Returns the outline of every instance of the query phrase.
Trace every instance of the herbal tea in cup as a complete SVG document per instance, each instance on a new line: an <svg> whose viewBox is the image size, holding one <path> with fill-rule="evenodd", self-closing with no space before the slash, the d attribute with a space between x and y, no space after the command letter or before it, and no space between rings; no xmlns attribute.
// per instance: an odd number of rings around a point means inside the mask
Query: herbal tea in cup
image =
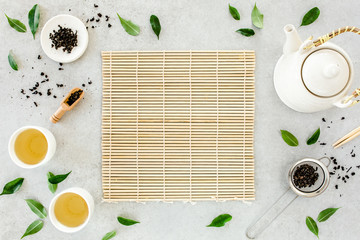
<svg viewBox="0 0 360 240"><path fill-rule="evenodd" d="M51 202L50 207L50 212L49 216L51 221L55 227L64 232L75 232L80 230L86 225L90 218L92 214L94 206L94 201L90 194L85 190L81 188L70 188L55 196Z"/></svg>
<svg viewBox="0 0 360 240"><path fill-rule="evenodd" d="M45 163L51 159L55 152L56 148L56 142L54 137L51 132L44 128L33 126L28 126L18 129L11 137L9 143L9 153L13 161L19 166L25 168L33 168Z"/></svg>

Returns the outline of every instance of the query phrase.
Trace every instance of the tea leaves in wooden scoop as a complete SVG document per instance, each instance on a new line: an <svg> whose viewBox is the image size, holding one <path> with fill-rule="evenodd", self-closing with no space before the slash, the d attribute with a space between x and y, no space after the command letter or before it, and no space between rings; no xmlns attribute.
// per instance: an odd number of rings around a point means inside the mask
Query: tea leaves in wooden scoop
<svg viewBox="0 0 360 240"><path fill-rule="evenodd" d="M324 210L319 213L318 218L317 217L318 222L323 222L330 218L339 208L328 208Z"/></svg>
<svg viewBox="0 0 360 240"><path fill-rule="evenodd" d="M22 185L24 178L18 178L14 180L9 182L5 185L1 194L0 195L12 194L18 191Z"/></svg>
<svg viewBox="0 0 360 240"><path fill-rule="evenodd" d="M160 22L157 16L153 15L151 15L150 19L150 23L152 28L154 32L157 36L157 37L159 41L159 36L161 31L161 27Z"/></svg>
<svg viewBox="0 0 360 240"><path fill-rule="evenodd" d="M121 24L126 32L130 35L135 36L139 35L140 31L140 27L137 25L133 23L129 20L124 20L126 19L121 18L119 14L117 14L119 19L120 19Z"/></svg>
<svg viewBox="0 0 360 240"><path fill-rule="evenodd" d="M44 224L42 220L37 220L35 221L29 225L29 226L26 230L24 234L21 238L21 239L27 236L34 234L38 232L42 229Z"/></svg>
<svg viewBox="0 0 360 240"><path fill-rule="evenodd" d="M290 146L298 146L298 141L296 137L292 134L289 132L285 130L280 130L281 132L282 137L285 142Z"/></svg>
<svg viewBox="0 0 360 240"><path fill-rule="evenodd" d="M111 239L116 236L116 231L113 231L106 233L102 239L103 240L107 240Z"/></svg>
<svg viewBox="0 0 360 240"><path fill-rule="evenodd" d="M40 9L38 5L39 4L35 4L31 10L29 11L28 16L28 21L30 29L32 33L34 39L35 39L35 35L38 28L40 17Z"/></svg>
<svg viewBox="0 0 360 240"><path fill-rule="evenodd" d="M18 66L11 51L9 51L8 58L9 65L10 65L13 70L18 71Z"/></svg>
<svg viewBox="0 0 360 240"><path fill-rule="evenodd" d="M240 15L237 9L229 4L229 11L232 16L235 20L240 20Z"/></svg>
<svg viewBox="0 0 360 240"><path fill-rule="evenodd" d="M264 15L260 13L259 9L257 7L255 2L255 5L252 11L251 16L252 21L253 25L257 27L258 28L262 29L263 27L263 21Z"/></svg>
<svg viewBox="0 0 360 240"><path fill-rule="evenodd" d="M232 218L232 216L228 214L223 214L221 215L220 215L214 219L213 220L211 223L212 224L207 225L207 227L223 227L227 221L228 223Z"/></svg>
<svg viewBox="0 0 360 240"><path fill-rule="evenodd" d="M244 36L249 37L255 35L255 33L253 29L245 28L241 28L243 29L239 29L235 32L237 32L243 35Z"/></svg>
<svg viewBox="0 0 360 240"><path fill-rule="evenodd" d="M6 17L10 26L14 29L19 32L22 32L23 33L27 31L26 26L20 21L16 19L14 19L9 17L5 14Z"/></svg>
<svg viewBox="0 0 360 240"><path fill-rule="evenodd" d="M319 127L307 141L307 145L311 145L316 143L319 138L320 134L320 129Z"/></svg>
<svg viewBox="0 0 360 240"><path fill-rule="evenodd" d="M119 223L126 226L130 226L135 224L140 223L140 222L133 220L124 218L119 216L117 219L118 219Z"/></svg>
<svg viewBox="0 0 360 240"><path fill-rule="evenodd" d="M31 199L27 199L25 200L32 211L38 216L43 219L47 217L47 212L45 208L41 203Z"/></svg>
<svg viewBox="0 0 360 240"><path fill-rule="evenodd" d="M302 20L302 22L300 26L304 26L312 24L319 16L320 15L320 11L318 7L314 7L305 14Z"/></svg>
<svg viewBox="0 0 360 240"><path fill-rule="evenodd" d="M306 224L309 230L315 235L319 238L318 234L319 232L318 227L316 223L312 218L308 216L307 218L306 216Z"/></svg>
<svg viewBox="0 0 360 240"><path fill-rule="evenodd" d="M53 184L48 181L48 186L49 190L53 193L55 193L57 189L57 184ZM55 176L52 172L49 172L48 171L47 176L48 179Z"/></svg>
<svg viewBox="0 0 360 240"><path fill-rule="evenodd" d="M49 183L53 184L57 184L65 180L72 171L68 172L67 174L57 175L54 176L49 178L48 181Z"/></svg>

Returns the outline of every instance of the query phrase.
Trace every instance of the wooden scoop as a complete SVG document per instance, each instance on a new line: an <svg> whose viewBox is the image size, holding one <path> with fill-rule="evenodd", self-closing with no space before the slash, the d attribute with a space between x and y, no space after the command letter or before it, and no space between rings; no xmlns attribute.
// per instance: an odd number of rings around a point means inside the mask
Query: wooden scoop
<svg viewBox="0 0 360 240"><path fill-rule="evenodd" d="M66 111L71 111L80 100L82 97L83 99L84 92L82 89L78 88L73 88L68 94L62 101L60 106L56 112L50 117L51 122L56 123L60 120L60 118L64 115Z"/></svg>

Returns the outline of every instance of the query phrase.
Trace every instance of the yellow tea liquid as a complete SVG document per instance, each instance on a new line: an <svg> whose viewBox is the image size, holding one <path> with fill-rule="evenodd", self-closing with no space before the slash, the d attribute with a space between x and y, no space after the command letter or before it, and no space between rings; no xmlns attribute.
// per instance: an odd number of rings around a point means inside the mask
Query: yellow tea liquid
<svg viewBox="0 0 360 240"><path fill-rule="evenodd" d="M56 200L54 208L55 216L58 221L64 225L68 227L75 227L79 226L85 222L88 217L89 213L88 206L86 202L80 195L73 193L64 193Z"/></svg>
<svg viewBox="0 0 360 240"><path fill-rule="evenodd" d="M24 163L32 165L37 164L42 161L45 157L48 150L48 144L46 139L43 133L35 129L27 129L18 135L15 141L15 152L18 158Z"/></svg>

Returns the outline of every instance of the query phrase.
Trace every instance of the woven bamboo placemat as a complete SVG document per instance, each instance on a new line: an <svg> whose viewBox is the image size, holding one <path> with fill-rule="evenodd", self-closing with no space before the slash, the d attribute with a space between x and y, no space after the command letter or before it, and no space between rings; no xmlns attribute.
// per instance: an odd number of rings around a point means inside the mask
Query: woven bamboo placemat
<svg viewBox="0 0 360 240"><path fill-rule="evenodd" d="M110 51L102 52L103 92L102 115L102 175L103 197L105 201L167 201L232 200L253 200L255 196L254 181L253 135L254 131L254 108L255 92L254 83L255 55L254 51L179 51L135 52Z"/></svg>

